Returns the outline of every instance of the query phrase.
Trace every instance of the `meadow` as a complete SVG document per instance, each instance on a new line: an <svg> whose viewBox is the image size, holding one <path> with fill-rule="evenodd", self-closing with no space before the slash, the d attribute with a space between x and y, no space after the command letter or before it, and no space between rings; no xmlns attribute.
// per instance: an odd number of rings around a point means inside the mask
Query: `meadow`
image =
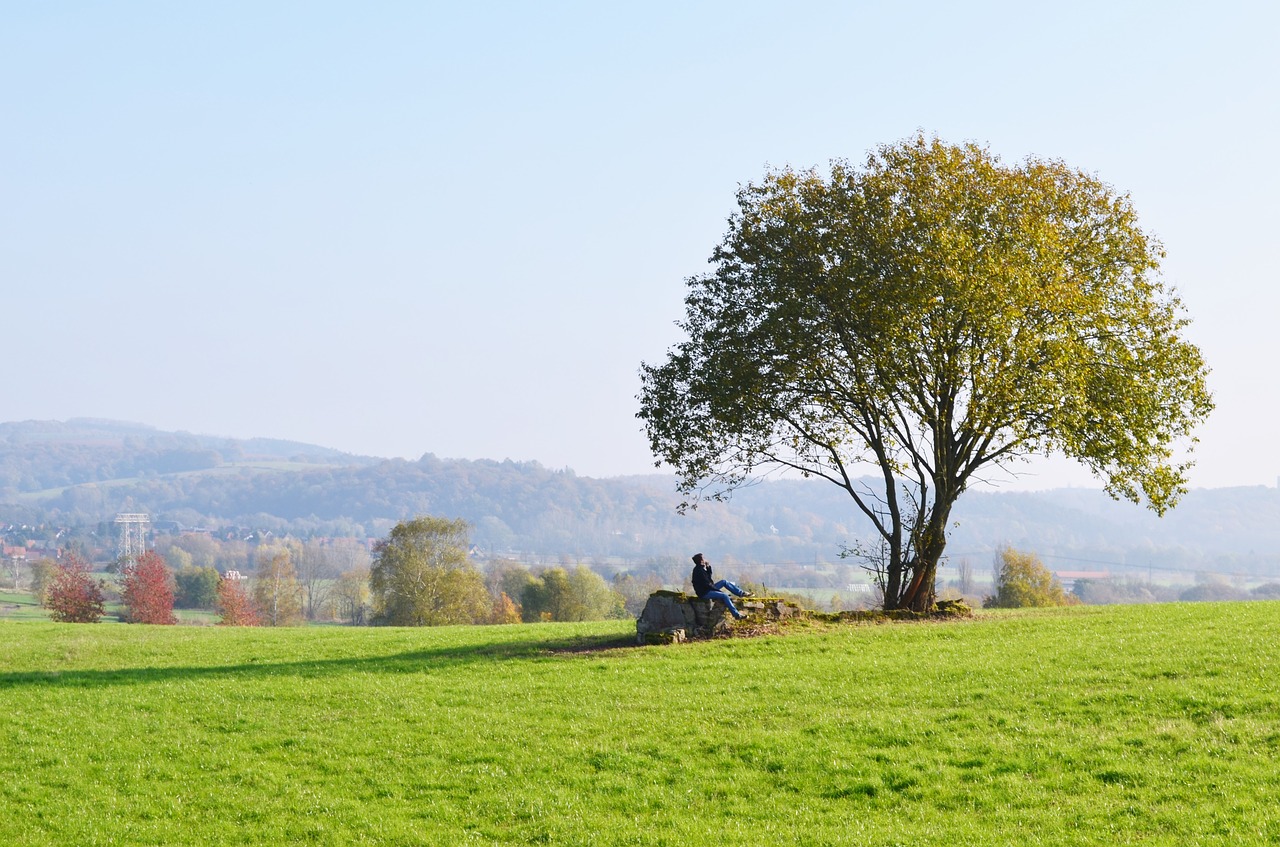
<svg viewBox="0 0 1280 847"><path fill-rule="evenodd" d="M0 843L18 845L118 844L673 845L736 843L792 845L1269 844L1280 842L1280 703L1280 602L1091 607L981 615L969 621L806 628L781 636L638 648L632 621L427 629L149 627L0 622Z"/></svg>

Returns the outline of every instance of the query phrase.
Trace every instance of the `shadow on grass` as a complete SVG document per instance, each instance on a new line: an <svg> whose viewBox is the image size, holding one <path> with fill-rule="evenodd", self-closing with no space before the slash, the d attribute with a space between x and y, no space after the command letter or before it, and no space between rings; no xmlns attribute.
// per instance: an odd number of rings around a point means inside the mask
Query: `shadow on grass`
<svg viewBox="0 0 1280 847"><path fill-rule="evenodd" d="M611 634L552 639L532 638L496 644L470 645L433 648L383 656L274 662L251 661L232 665L128 668L105 670L34 671L0 673L0 690L27 686L84 687L148 684L173 680L288 677L313 678L356 672L389 674L428 672L499 661L551 659L567 655L595 654L637 648L633 637Z"/></svg>

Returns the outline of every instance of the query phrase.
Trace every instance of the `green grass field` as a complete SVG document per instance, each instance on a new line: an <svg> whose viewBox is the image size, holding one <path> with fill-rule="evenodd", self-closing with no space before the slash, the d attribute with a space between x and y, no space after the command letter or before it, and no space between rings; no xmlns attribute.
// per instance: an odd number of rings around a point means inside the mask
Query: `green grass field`
<svg viewBox="0 0 1280 847"><path fill-rule="evenodd" d="M49 620L49 613L39 604L34 596L28 593L4 590L0 590L0 621L26 621Z"/></svg>
<svg viewBox="0 0 1280 847"><path fill-rule="evenodd" d="M47 621L51 620L49 611L41 606L32 594L0 589L0 623L7 621ZM174 609L179 624L205 626L216 625L220 620L220 615L216 611L199 609ZM106 603L104 616L100 623L115 623L123 608L122 604L118 602Z"/></svg>
<svg viewBox="0 0 1280 847"><path fill-rule="evenodd" d="M773 637L636 649L632 622L426 629L143 627L0 622L0 844L320 844L783 845L1272 844L1280 842L1280 671L1280 603L1203 604L995 613L967 622L854 626Z"/></svg>

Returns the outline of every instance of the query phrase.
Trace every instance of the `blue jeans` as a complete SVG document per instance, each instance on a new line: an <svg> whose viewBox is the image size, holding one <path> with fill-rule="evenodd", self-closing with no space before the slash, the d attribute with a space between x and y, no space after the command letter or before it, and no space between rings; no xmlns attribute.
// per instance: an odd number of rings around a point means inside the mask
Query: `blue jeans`
<svg viewBox="0 0 1280 847"><path fill-rule="evenodd" d="M727 607L735 619L740 619L745 616L738 611L729 595L722 589L726 589L734 595L740 597L745 595L744 591L735 584L727 580L718 580L713 587L715 589L703 595L702 599L720 601Z"/></svg>

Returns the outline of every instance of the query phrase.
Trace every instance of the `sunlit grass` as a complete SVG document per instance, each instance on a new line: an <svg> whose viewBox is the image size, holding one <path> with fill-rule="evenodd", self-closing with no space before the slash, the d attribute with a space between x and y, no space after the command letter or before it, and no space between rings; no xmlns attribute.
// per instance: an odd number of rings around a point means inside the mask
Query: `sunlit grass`
<svg viewBox="0 0 1280 847"><path fill-rule="evenodd" d="M52 620L49 611L41 606L32 594L10 591L0 591L0 621L47 621ZM204 626L217 624L221 617L216 611L204 609L175 609L174 612L179 624ZM116 623L124 605L117 601L107 602L101 623Z"/></svg>
<svg viewBox="0 0 1280 847"><path fill-rule="evenodd" d="M25 621L50 620L47 610L43 609L35 597L29 593L13 591L0 591L0 620Z"/></svg>
<svg viewBox="0 0 1280 847"><path fill-rule="evenodd" d="M631 622L432 629L245 629L0 623L0 844L692 844L1262 844L1280 841L1280 688L1273 656L1280 632L1280 603L1093 607L984 617L973 622L866 626L769 638L635 649Z"/></svg>

